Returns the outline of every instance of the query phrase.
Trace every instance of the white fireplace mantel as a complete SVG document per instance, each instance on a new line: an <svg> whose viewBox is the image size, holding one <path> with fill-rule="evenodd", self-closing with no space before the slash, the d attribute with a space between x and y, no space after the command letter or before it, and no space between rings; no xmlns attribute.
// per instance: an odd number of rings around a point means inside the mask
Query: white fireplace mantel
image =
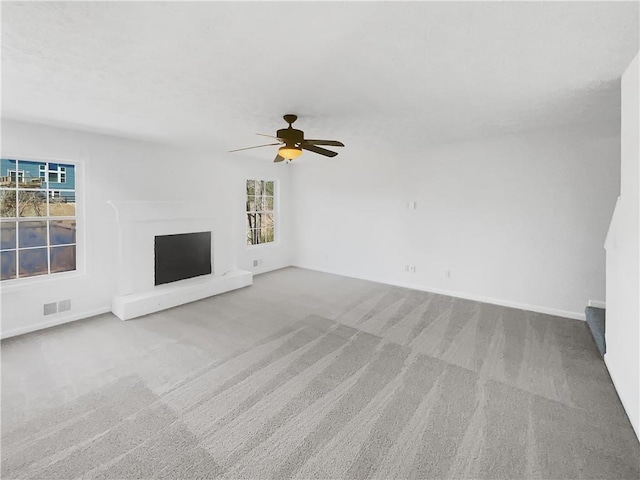
<svg viewBox="0 0 640 480"><path fill-rule="evenodd" d="M180 201L109 201L108 203L116 210L116 218L119 223L134 222L165 221L192 219L203 219L210 218L210 207L200 202Z"/></svg>
<svg viewBox="0 0 640 480"><path fill-rule="evenodd" d="M215 246L215 221L206 205L200 203L185 201L108 201L115 211L118 228L118 270L117 293L112 302L112 310L120 319L125 320L179 305L252 284L252 273L241 270L218 272L216 268L219 263L219 253ZM154 279L154 248L155 236L197 232L212 231L212 274L162 285L156 286Z"/></svg>

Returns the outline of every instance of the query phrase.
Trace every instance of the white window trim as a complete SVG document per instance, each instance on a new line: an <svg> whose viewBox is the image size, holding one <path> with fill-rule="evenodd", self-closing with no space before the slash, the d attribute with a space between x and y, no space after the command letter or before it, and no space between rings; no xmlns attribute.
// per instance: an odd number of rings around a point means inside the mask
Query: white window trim
<svg viewBox="0 0 640 480"><path fill-rule="evenodd" d="M76 271L49 273L47 274L1 281L0 288L4 291L18 291L31 288L36 284L86 277L86 249L87 243L86 239L85 216L85 186L84 182L85 176L85 162L81 159L72 159L49 156L44 157L17 154L13 152L2 152L2 158L27 161L70 164L75 166L75 189L66 189L75 191L76 203L76 213L73 217L76 221ZM56 219L65 219L71 217L56 217Z"/></svg>
<svg viewBox="0 0 640 480"><path fill-rule="evenodd" d="M244 212L243 233L244 244L246 249L249 250L273 247L279 245L280 241L280 216L279 212L280 206L279 192L280 194L279 180L272 178L266 178L258 176L251 178L245 178L244 185L242 190L243 194L243 199L242 203ZM246 214L247 216L246 204L247 196L246 191L246 180L251 180L270 181L274 182L274 210L261 213L273 213L274 217L274 241L272 242L249 245L246 244L247 229L246 226Z"/></svg>

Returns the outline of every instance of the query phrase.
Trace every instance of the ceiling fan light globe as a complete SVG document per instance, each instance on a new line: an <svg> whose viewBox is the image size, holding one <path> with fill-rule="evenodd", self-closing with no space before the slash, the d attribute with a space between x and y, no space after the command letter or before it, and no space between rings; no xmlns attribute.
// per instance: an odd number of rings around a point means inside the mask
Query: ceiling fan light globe
<svg viewBox="0 0 640 480"><path fill-rule="evenodd" d="M283 146L278 150L278 154L282 157L289 160L292 160L298 157L302 154L302 149L299 148Z"/></svg>

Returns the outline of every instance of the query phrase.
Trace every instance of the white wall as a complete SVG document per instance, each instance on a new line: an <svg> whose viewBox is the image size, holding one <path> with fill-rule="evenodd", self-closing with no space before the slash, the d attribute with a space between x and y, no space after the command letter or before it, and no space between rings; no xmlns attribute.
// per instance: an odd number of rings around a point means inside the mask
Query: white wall
<svg viewBox="0 0 640 480"><path fill-rule="evenodd" d="M345 141L347 147L335 159L306 159L294 165L294 218L298 266L401 285L582 319L588 300L605 300L605 256L603 244L618 192L619 174L619 125L592 125L561 130L534 132L428 147L416 139L396 139L393 152L377 144L375 149ZM415 265L416 273L405 273L404 265ZM406 208L409 201L416 201L416 210Z"/></svg>
<svg viewBox="0 0 640 480"><path fill-rule="evenodd" d="M210 205L215 224L221 227L214 234L215 259L214 273L219 274L235 269L257 270L250 267L255 252L245 247L244 220L244 188L246 178L263 177L278 180L283 203L289 206L290 186L290 170L285 166L241 156L232 157L224 152L195 152L162 145L18 122L2 121L2 156L51 158L79 161L84 175L85 269L75 276L26 279L19 283L2 282L1 332L4 337L109 311L116 284L117 245L115 211L107 204L107 200L191 200ZM290 227L285 206L279 245L260 247L261 272L290 265ZM44 317L42 304L70 298L73 306L70 312Z"/></svg>
<svg viewBox="0 0 640 480"><path fill-rule="evenodd" d="M640 168L639 164L640 152L640 69L639 56L637 55L622 77L621 148L621 176L620 195L609 231L606 244L607 252L606 263L607 271L606 300L607 304L605 333L607 350L605 361L622 403L637 434L640 439L640 233Z"/></svg>

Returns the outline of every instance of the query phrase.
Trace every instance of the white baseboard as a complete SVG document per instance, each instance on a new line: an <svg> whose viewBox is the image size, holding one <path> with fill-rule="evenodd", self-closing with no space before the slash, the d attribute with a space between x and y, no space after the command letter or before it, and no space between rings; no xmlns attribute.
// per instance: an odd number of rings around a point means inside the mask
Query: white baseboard
<svg viewBox="0 0 640 480"><path fill-rule="evenodd" d="M60 316L54 319L9 330L0 332L0 339L5 339L29 333L64 324L89 318L95 316L111 312L113 307L109 306L106 306L100 308L88 311L75 313L70 315Z"/></svg>
<svg viewBox="0 0 640 480"><path fill-rule="evenodd" d="M550 308L524 304L503 300L428 287L402 282L390 282L389 280L350 274L307 265L297 264L291 266L358 279L434 293L503 306L584 321L585 317L584 313L567 311ZM79 320L110 312L112 308L108 306L90 311L78 313L60 318L10 330L0 332L0 338L4 339ZM598 306L596 301L589 301L590 306Z"/></svg>
<svg viewBox="0 0 640 480"><path fill-rule="evenodd" d="M606 304L604 301L590 300L588 302L588 306L597 308L606 309Z"/></svg>
<svg viewBox="0 0 640 480"><path fill-rule="evenodd" d="M486 303L539 313L566 318L587 321L584 312L574 312L540 306L526 304L461 292L445 290L437 288L433 288L405 282L390 281L386 279L350 274L306 265L298 264L293 266L301 268L353 278L422 291Z"/></svg>
<svg viewBox="0 0 640 480"><path fill-rule="evenodd" d="M0 332L0 338L4 339L17 336L52 327L88 318L110 312L111 311L110 307L106 306L101 308L89 311L76 313L74 314L35 324Z"/></svg>
<svg viewBox="0 0 640 480"><path fill-rule="evenodd" d="M277 265L272 265L256 267L250 267L248 270L254 275L258 275L275 271L293 266L289 264L275 264Z"/></svg>

